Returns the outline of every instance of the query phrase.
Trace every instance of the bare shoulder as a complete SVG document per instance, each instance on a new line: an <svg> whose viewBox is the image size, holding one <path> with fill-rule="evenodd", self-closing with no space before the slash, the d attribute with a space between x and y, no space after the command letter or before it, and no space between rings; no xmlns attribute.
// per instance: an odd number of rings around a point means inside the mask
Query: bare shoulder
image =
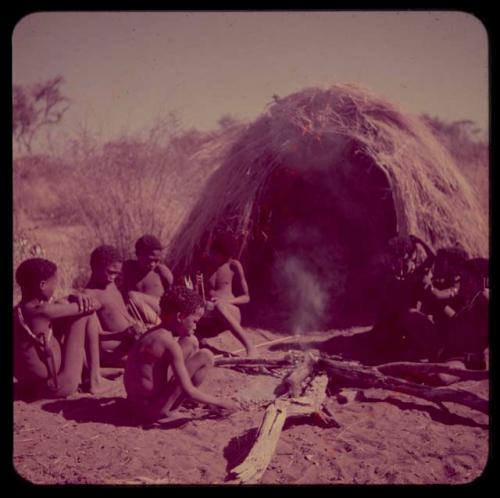
<svg viewBox="0 0 500 498"><path fill-rule="evenodd" d="M241 272L243 272L243 267L240 261L236 259L231 259L229 263L231 269Z"/></svg>
<svg viewBox="0 0 500 498"><path fill-rule="evenodd" d="M143 340L153 341L166 344L170 344L171 342L175 342L175 340L172 333L164 327L159 326L153 329L152 329L143 336Z"/></svg>
<svg viewBox="0 0 500 498"><path fill-rule="evenodd" d="M168 266L162 263L159 263L157 267L160 274L161 274L164 276L171 276L172 274L172 273Z"/></svg>

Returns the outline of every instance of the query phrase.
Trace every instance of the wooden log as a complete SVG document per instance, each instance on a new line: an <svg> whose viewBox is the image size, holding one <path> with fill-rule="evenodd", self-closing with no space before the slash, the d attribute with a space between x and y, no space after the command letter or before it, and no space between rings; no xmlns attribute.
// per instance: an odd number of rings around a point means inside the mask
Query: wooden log
<svg viewBox="0 0 500 498"><path fill-rule="evenodd" d="M320 412L323 401L326 395L326 388L329 380L327 375L321 375L314 378L302 396L298 398L278 399L267 407L257 433L255 442L248 455L242 463L232 469L228 475L228 482L236 484L254 484L260 481L272 458L285 422L288 416L302 416Z"/></svg>
<svg viewBox="0 0 500 498"><path fill-rule="evenodd" d="M228 476L230 482L244 484L258 483L266 469L273 455L286 419L286 412L287 408L286 404L276 401L268 406L265 412L257 434L256 440L248 455L242 463L231 470Z"/></svg>
<svg viewBox="0 0 500 498"><path fill-rule="evenodd" d="M291 397L298 397L302 391L302 384L313 372L314 366L317 360L313 355L307 352L303 362L298 365L294 370L285 377L283 384L283 390L289 392Z"/></svg>
<svg viewBox="0 0 500 498"><path fill-rule="evenodd" d="M216 358L214 362L215 366L261 366L272 368L284 367L292 365L291 361L284 358L276 359L252 358L242 358L238 357L236 358Z"/></svg>
<svg viewBox="0 0 500 498"><path fill-rule="evenodd" d="M265 346L268 346L280 343L292 339L296 339L296 336L292 335L288 336L287 336L272 340L266 341L262 343L256 344L255 347L258 348ZM228 352L228 354L233 355L241 353L246 351L246 349L245 348L241 348L234 351ZM215 358L223 357L222 353L221 355L217 355Z"/></svg>
<svg viewBox="0 0 500 498"><path fill-rule="evenodd" d="M385 374L393 376L408 374L418 374L429 375L441 373L449 374L460 378L458 380L483 380L489 378L489 372L482 370L470 370L451 367L443 363L426 363L404 362L395 362L376 366L376 369Z"/></svg>
<svg viewBox="0 0 500 498"><path fill-rule="evenodd" d="M463 390L444 388L433 388L394 377L385 375L377 369L349 363L323 358L318 361L318 367L324 369L338 379L362 387L369 387L385 389L403 393L431 401L437 403L448 402L452 402L464 405L481 412L487 414L489 403L488 401L472 393Z"/></svg>

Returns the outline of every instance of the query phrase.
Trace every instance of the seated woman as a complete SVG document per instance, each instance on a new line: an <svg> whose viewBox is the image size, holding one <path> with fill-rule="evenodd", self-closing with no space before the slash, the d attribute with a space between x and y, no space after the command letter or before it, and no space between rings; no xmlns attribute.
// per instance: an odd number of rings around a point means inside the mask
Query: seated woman
<svg viewBox="0 0 500 498"><path fill-rule="evenodd" d="M58 281L57 266L50 261L40 258L32 258L21 263L16 272L16 281L20 285L22 293L21 301L14 309L14 374L20 386L31 395L46 397L65 397L75 392L81 383L84 364L89 370L89 392L96 394L108 389L112 384L100 375L99 344L99 323L94 311L99 308L99 303L90 297L82 295L70 296L66 302L51 302ZM59 324L61 339L56 338L53 333L54 324Z"/></svg>

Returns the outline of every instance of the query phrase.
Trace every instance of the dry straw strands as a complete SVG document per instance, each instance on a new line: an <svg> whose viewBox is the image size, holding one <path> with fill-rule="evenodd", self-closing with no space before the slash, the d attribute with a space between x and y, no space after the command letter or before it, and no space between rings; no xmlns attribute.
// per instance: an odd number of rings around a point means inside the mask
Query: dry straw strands
<svg viewBox="0 0 500 498"><path fill-rule="evenodd" d="M271 174L279 165L298 169L311 167L341 168L346 147L353 142L383 171L391 187L399 234L415 233L437 247L459 244L472 255L486 255L488 251L488 236L487 225L473 190L457 168L448 152L420 119L405 113L392 104L355 85L335 85L325 90L310 88L276 100L261 117L252 124L235 129L217 138L217 144L212 145L214 152L213 159L219 166L208 179L199 199L174 236L168 260L180 273L188 267L204 236L220 227L229 228L247 233L251 232L261 197ZM211 154L208 148L202 152L203 160L209 162Z"/></svg>

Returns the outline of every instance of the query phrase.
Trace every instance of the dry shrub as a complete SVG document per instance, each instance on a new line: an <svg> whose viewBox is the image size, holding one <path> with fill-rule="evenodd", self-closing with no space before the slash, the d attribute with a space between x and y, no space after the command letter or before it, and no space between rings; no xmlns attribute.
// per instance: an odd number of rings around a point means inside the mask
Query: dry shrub
<svg viewBox="0 0 500 498"><path fill-rule="evenodd" d="M93 234L96 242L115 245L125 256L131 256L135 240L146 232L156 235L166 244L170 241L172 232L176 230L184 212L191 200L190 189L192 178L191 173L192 165L187 154L168 142L164 145L149 141L143 142L129 138L123 138L86 153L74 178L73 192L84 221Z"/></svg>
<svg viewBox="0 0 500 498"><path fill-rule="evenodd" d="M198 185L201 171L198 163L189 157L212 136L195 130L179 131L167 126L155 126L144 133L103 144L87 133L69 142L60 156L31 156L18 158L13 164L14 198L14 260L15 268L23 260L34 255L34 248L40 248L41 254L59 264L60 288L66 290L84 285L88 276L88 258L93 247L102 243L115 245L126 257L132 255L135 240L144 233L154 233L167 245L185 210L193 203L193 185Z"/></svg>

